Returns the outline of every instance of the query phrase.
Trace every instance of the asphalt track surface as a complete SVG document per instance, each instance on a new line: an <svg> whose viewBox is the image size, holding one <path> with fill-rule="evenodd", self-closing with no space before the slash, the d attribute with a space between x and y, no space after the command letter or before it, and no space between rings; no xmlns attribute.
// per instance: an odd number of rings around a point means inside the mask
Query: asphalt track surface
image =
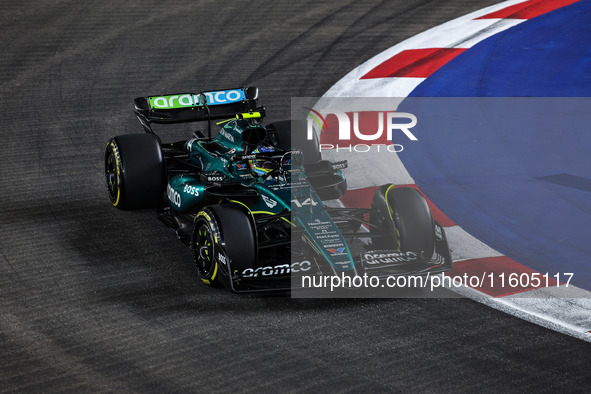
<svg viewBox="0 0 591 394"><path fill-rule="evenodd" d="M120 212L109 206L103 176L103 150L109 136L142 131L131 111L134 96L254 85L259 87L271 121L288 118L291 96L319 96L349 70L390 46L424 30L495 2L479 1L449 1L351 2L325 5L314 2L169 2L128 2L23 1L0 5L1 52L0 63L1 139L0 150L0 391L82 392L342 391L485 392L557 391L588 392L590 385L591 344L522 321L466 299L294 300L287 297L236 295L204 286L198 280L188 251L151 211ZM170 134L170 140L186 138L186 133Z"/></svg>

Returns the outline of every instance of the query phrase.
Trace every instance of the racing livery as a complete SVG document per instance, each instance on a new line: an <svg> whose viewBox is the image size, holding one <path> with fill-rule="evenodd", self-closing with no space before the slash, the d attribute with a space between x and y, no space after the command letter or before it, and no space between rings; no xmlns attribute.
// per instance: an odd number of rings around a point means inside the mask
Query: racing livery
<svg viewBox="0 0 591 394"><path fill-rule="evenodd" d="M223 286L235 292L290 290L292 274L357 276L366 273L380 277L388 275L435 274L451 270L452 263L444 231L433 219L426 201L416 189L384 185L376 191L370 208L330 208L325 202L339 199L346 190L345 171L348 163L322 160L317 138L307 140L305 123L297 121L281 121L262 126L266 109L258 104L258 88L242 88L135 98L135 113L146 133L115 136L106 144L105 171L109 195L113 205L121 209L156 208L161 221L174 230L180 239L191 248L201 281L212 286ZM197 122L206 129L194 131L191 139L175 142L163 142L153 129L153 124L170 124ZM220 126L213 137L212 120Z"/></svg>

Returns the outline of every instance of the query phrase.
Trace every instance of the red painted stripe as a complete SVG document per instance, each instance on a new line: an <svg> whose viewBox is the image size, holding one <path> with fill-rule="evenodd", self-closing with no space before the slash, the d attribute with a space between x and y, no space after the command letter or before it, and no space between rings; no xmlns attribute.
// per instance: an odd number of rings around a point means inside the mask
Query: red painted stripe
<svg viewBox="0 0 591 394"><path fill-rule="evenodd" d="M445 64L466 50L465 48L427 48L425 49L417 49L405 50L395 55L379 65L360 78L363 79L368 79L392 77L410 77L425 78L431 75Z"/></svg>
<svg viewBox="0 0 591 394"><path fill-rule="evenodd" d="M348 208L370 208L373 196L378 187L370 187L359 189L349 190L341 197L340 201Z"/></svg>
<svg viewBox="0 0 591 394"><path fill-rule="evenodd" d="M455 262L452 271L445 274L446 276L462 278L462 283L470 285L469 282L470 278L476 277L481 281L480 286L469 286L477 290L493 297L501 297L510 295L539 288L546 287L546 278L536 271L529 268L513 260L506 256L500 256L496 257L482 258ZM549 277L547 283L549 287L557 286L557 281ZM540 279L540 286L533 286L532 283L536 277ZM477 284L475 279L472 284Z"/></svg>
<svg viewBox="0 0 591 394"><path fill-rule="evenodd" d="M348 190L340 200L347 208L370 208L374 194L378 187L368 187L363 189ZM431 210L434 220L444 227L449 227L457 225L450 219L429 199L422 192L416 185L412 184L413 185L398 185L395 187L412 187L418 190L425 198Z"/></svg>
<svg viewBox="0 0 591 394"><path fill-rule="evenodd" d="M541 15L555 10L562 7L578 2L580 0L530 0L499 10L475 19L494 19L499 18L522 19L531 19Z"/></svg>

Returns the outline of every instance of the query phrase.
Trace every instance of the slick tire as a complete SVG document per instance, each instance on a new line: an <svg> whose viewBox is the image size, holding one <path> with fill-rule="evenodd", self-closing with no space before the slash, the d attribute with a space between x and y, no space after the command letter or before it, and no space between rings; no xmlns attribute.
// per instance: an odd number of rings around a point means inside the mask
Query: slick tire
<svg viewBox="0 0 591 394"><path fill-rule="evenodd" d="M416 189L408 187L394 188L394 185L384 185L375 192L372 203L373 212L370 216L370 222L379 233L384 235L372 237L373 248L387 250L395 249L413 252L426 258L432 257L435 245L435 235L433 218L429 207L425 199Z"/></svg>
<svg viewBox="0 0 591 394"><path fill-rule="evenodd" d="M122 209L137 209L155 207L162 201L165 185L165 170L163 156L158 139L153 134L131 134L113 137L107 145L105 152L105 172L108 191L111 202L116 207Z"/></svg>
<svg viewBox="0 0 591 394"><path fill-rule="evenodd" d="M201 279L207 285L218 287L223 283L221 277L229 277L235 271L241 273L244 269L255 267L257 250L255 231L249 215L241 208L231 205L215 205L206 207L199 211L195 219L191 244L194 254L194 260Z"/></svg>
<svg viewBox="0 0 591 394"><path fill-rule="evenodd" d="M285 120L283 121L275 122L268 125L268 127L271 127L275 130L277 138L277 148L284 150L296 149L301 151L304 156L304 164L316 163L321 160L321 157L318 138L314 132L314 140L307 140L307 126L305 121L295 121ZM294 130L291 129L293 125Z"/></svg>

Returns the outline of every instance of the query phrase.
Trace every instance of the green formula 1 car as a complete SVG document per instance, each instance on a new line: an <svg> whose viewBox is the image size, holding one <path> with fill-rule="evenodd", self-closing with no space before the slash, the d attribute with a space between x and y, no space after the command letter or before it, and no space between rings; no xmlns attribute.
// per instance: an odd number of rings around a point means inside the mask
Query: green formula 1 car
<svg viewBox="0 0 591 394"><path fill-rule="evenodd" d="M322 160L317 139L306 139L305 122L285 121L262 125L265 109L258 104L258 89L250 87L206 92L135 98L135 113L146 133L115 136L107 144L105 156L106 181L112 205L122 209L157 208L160 220L176 231L179 238L191 248L200 278L207 285L221 285L236 292L291 289L291 274L355 276L370 273L377 276L439 273L451 269L451 259L444 231L433 219L426 201L416 189L384 185L375 192L371 208L348 208L328 207L325 202L338 199L346 192L346 181L342 174L348 163ZM153 124L170 124L200 121L206 130L194 132L191 139L177 142L163 142L153 129ZM212 138L212 123L218 119L222 125Z"/></svg>

